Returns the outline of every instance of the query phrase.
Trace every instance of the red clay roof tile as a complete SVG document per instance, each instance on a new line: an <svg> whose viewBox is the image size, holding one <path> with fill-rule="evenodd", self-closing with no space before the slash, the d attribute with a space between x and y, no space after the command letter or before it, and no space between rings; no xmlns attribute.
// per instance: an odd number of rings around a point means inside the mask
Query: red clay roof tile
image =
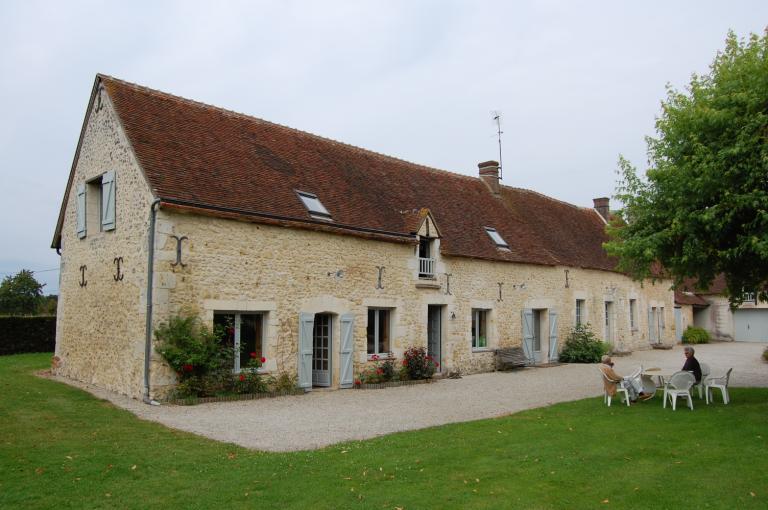
<svg viewBox="0 0 768 510"><path fill-rule="evenodd" d="M244 115L209 106L108 77L99 76L119 116L127 136L154 192L165 202L234 215L268 218L321 229L311 218L294 191L314 192L331 214L334 223L327 225L337 231L366 232L367 237L378 231L401 236L411 236L420 211L426 207L440 226L442 254L505 261L614 270L616 261L607 256L601 245L607 240L602 219L593 209L573 206L530 191L505 186L497 198L480 179L429 168ZM485 226L494 227L509 244L509 250L499 250L484 231Z"/></svg>

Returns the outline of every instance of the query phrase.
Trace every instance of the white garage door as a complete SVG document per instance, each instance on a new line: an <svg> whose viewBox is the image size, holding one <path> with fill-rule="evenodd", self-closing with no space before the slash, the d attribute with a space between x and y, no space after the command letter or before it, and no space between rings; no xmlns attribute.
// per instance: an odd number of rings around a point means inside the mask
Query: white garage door
<svg viewBox="0 0 768 510"><path fill-rule="evenodd" d="M760 309L746 310L743 309L734 311L734 319L735 341L761 342L768 342L768 309Z"/></svg>

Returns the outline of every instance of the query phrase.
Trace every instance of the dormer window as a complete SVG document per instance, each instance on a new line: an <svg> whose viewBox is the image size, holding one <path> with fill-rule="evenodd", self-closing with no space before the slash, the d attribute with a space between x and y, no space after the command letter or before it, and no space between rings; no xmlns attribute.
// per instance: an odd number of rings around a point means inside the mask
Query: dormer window
<svg viewBox="0 0 768 510"><path fill-rule="evenodd" d="M497 247L502 248L508 248L509 246L507 242L502 238L495 228L489 227L485 227L485 230L489 236L496 245Z"/></svg>
<svg viewBox="0 0 768 510"><path fill-rule="evenodd" d="M300 191L296 191L303 204L307 209L313 218L318 219L331 220L331 215L318 198L317 196L311 193Z"/></svg>

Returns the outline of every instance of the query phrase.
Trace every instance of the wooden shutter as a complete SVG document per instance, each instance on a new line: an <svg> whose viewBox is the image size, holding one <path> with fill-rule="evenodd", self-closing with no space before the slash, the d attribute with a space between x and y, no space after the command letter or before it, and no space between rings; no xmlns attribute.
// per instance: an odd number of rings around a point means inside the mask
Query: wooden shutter
<svg viewBox="0 0 768 510"><path fill-rule="evenodd" d="M649 342L654 343L656 339L655 338L653 320L653 314L652 307L648 307L648 320L649 338Z"/></svg>
<svg viewBox="0 0 768 510"><path fill-rule="evenodd" d="M298 357L299 387L309 390L312 388L312 371L313 339L314 314L308 313L299 313L299 340Z"/></svg>
<svg viewBox="0 0 768 510"><path fill-rule="evenodd" d="M80 183L77 188L76 215L77 234L79 238L84 238L86 234L86 187L84 183Z"/></svg>
<svg viewBox="0 0 768 510"><path fill-rule="evenodd" d="M557 311L550 309L549 312L549 361L558 361L557 328Z"/></svg>
<svg viewBox="0 0 768 510"><path fill-rule="evenodd" d="M341 330L340 361L340 388L351 388L354 382L353 363L354 335L354 315L350 314L345 314L340 316Z"/></svg>
<svg viewBox="0 0 768 510"><path fill-rule="evenodd" d="M523 340L522 344L524 353L528 361L528 364L534 364L533 341L534 330L533 325L533 309L524 309L522 312L522 322Z"/></svg>
<svg viewBox="0 0 768 510"><path fill-rule="evenodd" d="M102 194L101 213L101 220L102 230L108 231L115 228L115 171L108 171L102 177L101 190Z"/></svg>

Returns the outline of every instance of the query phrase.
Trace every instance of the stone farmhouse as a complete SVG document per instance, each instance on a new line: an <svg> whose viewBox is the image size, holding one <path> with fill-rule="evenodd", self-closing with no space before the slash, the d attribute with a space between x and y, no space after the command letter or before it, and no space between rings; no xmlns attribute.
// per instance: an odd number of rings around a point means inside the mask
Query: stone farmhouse
<svg viewBox="0 0 768 510"><path fill-rule="evenodd" d="M146 400L165 395L176 377L154 350L153 329L175 314L194 313L206 323L234 322L236 345L267 358L266 372L296 374L302 387L348 388L373 355L398 358L409 346L424 346L439 362L441 371L467 374L496 369L496 348L521 346L532 363L541 364L556 360L566 334L577 323L590 323L596 333L623 351L649 348L652 343L674 342L672 282L637 282L614 270L615 263L602 249L609 199L595 199L595 208L578 207L535 192L501 185L496 161L480 163L477 178L422 166L230 111L188 100L98 74L91 94L52 243L62 256L55 367L59 374ZM235 354L231 368L240 370L241 356Z"/></svg>

